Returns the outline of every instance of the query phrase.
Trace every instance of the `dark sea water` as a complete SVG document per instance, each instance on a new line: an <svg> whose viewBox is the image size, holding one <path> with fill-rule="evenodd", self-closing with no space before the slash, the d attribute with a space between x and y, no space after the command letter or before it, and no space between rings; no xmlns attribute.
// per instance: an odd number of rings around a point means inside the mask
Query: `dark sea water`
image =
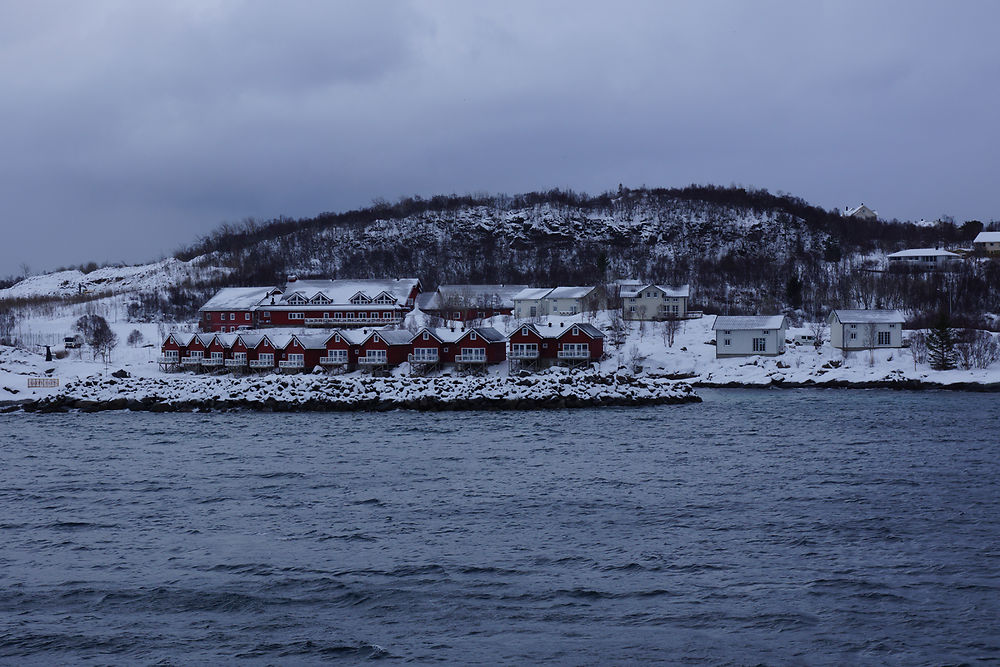
<svg viewBox="0 0 1000 667"><path fill-rule="evenodd" d="M995 395L934 392L702 390L703 405L519 413L229 414L0 415L0 662L7 664L293 664L380 659L392 661L504 664L764 663L769 664L923 664L1000 662L1000 400Z"/></svg>

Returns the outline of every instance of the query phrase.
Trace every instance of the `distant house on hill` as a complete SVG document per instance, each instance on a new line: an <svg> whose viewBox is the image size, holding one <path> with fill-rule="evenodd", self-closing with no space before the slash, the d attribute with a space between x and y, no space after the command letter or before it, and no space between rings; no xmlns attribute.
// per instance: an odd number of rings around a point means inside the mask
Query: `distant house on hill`
<svg viewBox="0 0 1000 667"><path fill-rule="evenodd" d="M623 319L628 320L661 320L687 317L690 289L689 285L672 286L643 283L636 281L620 281L617 285L623 308Z"/></svg>
<svg viewBox="0 0 1000 667"><path fill-rule="evenodd" d="M908 249L888 254L889 268L902 268L925 271L946 268L954 264L962 256L946 250L931 248L921 248L919 249Z"/></svg>
<svg viewBox="0 0 1000 667"><path fill-rule="evenodd" d="M897 310L833 310L829 316L831 347L847 350L857 350L873 348L901 348L903 344L902 339L902 327L905 320L901 312Z"/></svg>
<svg viewBox="0 0 1000 667"><path fill-rule="evenodd" d="M785 335L787 327L787 318L781 314L771 316L717 316L712 328L716 336L716 358L726 358L748 356L777 356L785 352Z"/></svg>
<svg viewBox="0 0 1000 667"><path fill-rule="evenodd" d="M871 209L863 203L858 206L853 208L847 208L844 213L845 217L849 217L867 221L877 220L878 216L877 212Z"/></svg>
<svg viewBox="0 0 1000 667"><path fill-rule="evenodd" d="M985 231L979 233L973 242L974 249L985 254L992 255L1000 254L1000 231Z"/></svg>

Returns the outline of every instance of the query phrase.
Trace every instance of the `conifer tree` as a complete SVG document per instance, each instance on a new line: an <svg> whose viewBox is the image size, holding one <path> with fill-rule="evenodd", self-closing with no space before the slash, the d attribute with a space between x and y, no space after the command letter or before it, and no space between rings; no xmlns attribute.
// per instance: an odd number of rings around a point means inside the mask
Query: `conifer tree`
<svg viewBox="0 0 1000 667"><path fill-rule="evenodd" d="M933 327L929 331L926 338L926 344L928 352L928 357L932 370L950 370L956 368L955 338L948 315L942 312L938 316Z"/></svg>

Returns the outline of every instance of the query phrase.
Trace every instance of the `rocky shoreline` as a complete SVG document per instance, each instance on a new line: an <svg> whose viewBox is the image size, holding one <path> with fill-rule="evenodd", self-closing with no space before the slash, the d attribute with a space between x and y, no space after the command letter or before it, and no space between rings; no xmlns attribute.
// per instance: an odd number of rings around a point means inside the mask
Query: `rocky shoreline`
<svg viewBox="0 0 1000 667"><path fill-rule="evenodd" d="M423 411L466 410L516 410L561 409L607 406L638 406L693 403L702 401L689 384L667 379L611 374L562 374L520 377L342 378L323 376L271 376L256 378L166 378L91 378L68 384L60 393L35 400L14 402L0 408L0 412L22 411L45 413L76 411L87 412L118 410L161 412L200 412L241 410L271 412L384 411L401 409Z"/></svg>

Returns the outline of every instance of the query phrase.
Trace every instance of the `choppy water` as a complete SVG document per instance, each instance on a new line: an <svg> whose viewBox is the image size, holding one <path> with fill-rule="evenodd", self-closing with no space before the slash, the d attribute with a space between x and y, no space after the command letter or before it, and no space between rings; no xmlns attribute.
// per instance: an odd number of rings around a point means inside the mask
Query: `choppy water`
<svg viewBox="0 0 1000 667"><path fill-rule="evenodd" d="M12 415L0 417L0 658L5 663L120 663L211 664L234 661L286 664L369 659L479 663L682 663L925 664L1000 661L1000 401L991 395L838 391L703 391L704 405L527 413L231 414L129 414Z"/></svg>

